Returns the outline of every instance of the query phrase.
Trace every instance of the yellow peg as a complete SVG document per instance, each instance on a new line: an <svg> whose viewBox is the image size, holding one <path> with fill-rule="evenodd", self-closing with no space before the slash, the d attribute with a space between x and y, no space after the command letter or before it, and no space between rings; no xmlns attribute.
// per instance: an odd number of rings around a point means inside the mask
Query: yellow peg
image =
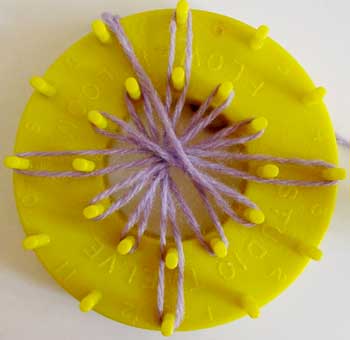
<svg viewBox="0 0 350 340"><path fill-rule="evenodd" d="M172 313L166 313L163 318L162 320L161 327L161 332L163 336L170 336L173 334L175 325L175 315Z"/></svg>
<svg viewBox="0 0 350 340"><path fill-rule="evenodd" d="M95 110L93 110L88 113L88 119L90 123L101 129L103 129L107 128L108 124L108 122L106 118L99 112Z"/></svg>
<svg viewBox="0 0 350 340"><path fill-rule="evenodd" d="M85 172L90 172L94 170L96 166L95 163L95 162L82 158L75 158L72 163L72 165L73 169L78 171Z"/></svg>
<svg viewBox="0 0 350 340"><path fill-rule="evenodd" d="M261 224L265 221L265 217L262 211L257 209L247 208L244 212L244 217L250 222L254 224Z"/></svg>
<svg viewBox="0 0 350 340"><path fill-rule="evenodd" d="M344 180L346 177L346 170L343 168L327 168L322 171L322 177L324 180L333 181L340 180Z"/></svg>
<svg viewBox="0 0 350 340"><path fill-rule="evenodd" d="M251 318L258 318L260 314L259 308L256 303L256 302L252 297L247 295L243 295L241 298L241 303L242 307L247 313Z"/></svg>
<svg viewBox="0 0 350 340"><path fill-rule="evenodd" d="M210 244L211 248L217 257L222 258L226 257L227 255L227 248L223 241L222 241L218 238L214 238L210 240Z"/></svg>
<svg viewBox="0 0 350 340"><path fill-rule="evenodd" d="M268 36L269 30L269 28L265 25L260 25L256 30L250 42L250 46L253 50L257 50L262 48L265 41Z"/></svg>
<svg viewBox="0 0 350 340"><path fill-rule="evenodd" d="M56 94L56 89L51 85L43 78L42 77L34 76L36 77L32 77L30 81L31 86L38 92L43 95L49 97L51 97Z"/></svg>
<svg viewBox="0 0 350 340"><path fill-rule="evenodd" d="M279 168L277 165L273 164L266 164L257 168L257 175L262 178L268 179L272 179L277 177L279 174Z"/></svg>
<svg viewBox="0 0 350 340"><path fill-rule="evenodd" d="M82 299L80 303L80 310L85 313L90 311L94 309L94 307L98 304L102 297L102 293L100 291L96 290L94 290Z"/></svg>
<svg viewBox="0 0 350 340"><path fill-rule="evenodd" d="M172 84L175 90L180 91L184 88L185 82L185 71L183 67L175 67L173 71L171 76Z"/></svg>
<svg viewBox="0 0 350 340"><path fill-rule="evenodd" d="M131 235L129 235L120 241L117 247L117 252L121 255L125 255L129 253L135 245L136 241L135 237Z"/></svg>
<svg viewBox="0 0 350 340"><path fill-rule="evenodd" d="M138 82L136 78L132 77L130 77L126 79L125 83L125 87L128 94L131 99L135 100L139 100L141 97L141 90Z"/></svg>
<svg viewBox="0 0 350 340"><path fill-rule="evenodd" d="M177 3L176 12L176 21L178 25L185 25L187 21L189 9L189 5L187 1L188 0L181 0Z"/></svg>
<svg viewBox="0 0 350 340"><path fill-rule="evenodd" d="M230 81L226 81L222 83L221 83L216 94L214 98L213 103L214 106L218 106L224 102L229 96L233 91L233 83Z"/></svg>
<svg viewBox="0 0 350 340"><path fill-rule="evenodd" d="M99 19L92 21L92 29L95 35L102 44L106 44L110 42L111 40L111 35L106 24L101 20Z"/></svg>
<svg viewBox="0 0 350 340"><path fill-rule="evenodd" d="M310 258L316 261L320 261L322 259L323 255L322 251L316 247L308 245L301 241L298 241L296 245L296 249L300 254Z"/></svg>
<svg viewBox="0 0 350 340"><path fill-rule="evenodd" d="M97 217L103 213L105 209L105 207L101 204L97 204L93 205L90 205L86 207L83 211L83 215L88 219L92 219Z"/></svg>
<svg viewBox="0 0 350 340"><path fill-rule="evenodd" d="M16 156L6 156L4 160L4 165L10 169L25 170L29 168L30 168L31 164L30 160L28 159Z"/></svg>
<svg viewBox="0 0 350 340"><path fill-rule="evenodd" d="M24 239L22 244L24 249L28 250L32 250L45 246L50 243L50 238L48 235L44 234L38 234L34 235L28 236Z"/></svg>
<svg viewBox="0 0 350 340"><path fill-rule="evenodd" d="M259 118L254 118L246 127L247 132L250 134L254 134L266 129L268 125L268 122L266 118L262 117L257 117Z"/></svg>
<svg viewBox="0 0 350 340"><path fill-rule="evenodd" d="M312 105L321 103L326 94L326 89L323 87L318 87L313 90L305 95L304 96L302 99L302 102L307 105Z"/></svg>
<svg viewBox="0 0 350 340"><path fill-rule="evenodd" d="M168 249L165 258L165 264L167 268L171 270L176 268L178 264L178 253L177 249L173 248L169 248L171 249Z"/></svg>
<svg viewBox="0 0 350 340"><path fill-rule="evenodd" d="M297 239L293 237L280 232L280 231L275 228L267 226L264 226L264 233L268 235L278 242L282 243L291 249L297 252L302 255L310 258L314 260L319 261L322 257L322 251L316 247L312 246L301 240Z"/></svg>

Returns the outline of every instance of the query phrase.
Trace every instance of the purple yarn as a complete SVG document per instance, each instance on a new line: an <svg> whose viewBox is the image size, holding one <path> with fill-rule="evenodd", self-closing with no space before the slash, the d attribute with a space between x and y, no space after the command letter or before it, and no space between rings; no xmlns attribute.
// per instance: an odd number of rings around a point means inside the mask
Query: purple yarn
<svg viewBox="0 0 350 340"><path fill-rule="evenodd" d="M189 227L190 227L198 240L201 244L207 251L211 253L211 250L209 246L206 242L201 232L199 223L197 221L193 213L182 194L178 188L175 182L169 177L168 181L170 182L170 188L179 205L179 206L183 212L188 222Z"/></svg>
<svg viewBox="0 0 350 340"><path fill-rule="evenodd" d="M143 135L144 137L148 138L150 137L143 124L139 116L136 111L135 107L127 94L126 93L124 97L128 111L129 112L133 122L137 129L139 133Z"/></svg>
<svg viewBox="0 0 350 340"><path fill-rule="evenodd" d="M163 317L164 309L164 303L165 281L164 279L165 275L165 261L166 241L168 217L168 203L169 183L168 176L166 173L162 180L161 184L160 193L161 205L160 228L160 259L158 276L157 297L157 304L159 317L160 319Z"/></svg>
<svg viewBox="0 0 350 340"><path fill-rule="evenodd" d="M185 71L185 84L181 94L178 100L175 105L172 121L174 127L176 127L176 124L180 116L184 106L189 86L191 74L192 58L192 42L193 38L192 25L192 15L190 12L188 13L187 24L186 44L185 51L185 63L184 67ZM173 18L173 20L176 24L176 18ZM171 32L171 27L170 30Z"/></svg>
<svg viewBox="0 0 350 340"><path fill-rule="evenodd" d="M90 204L95 204L100 201L123 189L124 189L139 181L144 177L148 177L152 175L157 171L158 171L161 165L155 166L157 162L152 162L148 167L143 170L138 172L137 174L133 174L128 177L122 181L115 184L105 190L93 198L90 202Z"/></svg>
<svg viewBox="0 0 350 340"><path fill-rule="evenodd" d="M232 125L217 132L211 136L204 139L199 143L196 144L197 147L203 147L203 145L207 145L211 143L213 143L222 139L225 137L227 137L232 134L240 128L246 125L252 121L252 119L247 119L240 122L232 124Z"/></svg>
<svg viewBox="0 0 350 340"><path fill-rule="evenodd" d="M146 230L148 223L149 218L152 208L155 196L156 196L156 192L160 183L164 177L166 173L167 172L161 171L159 171L154 180L151 184L149 189L140 202L139 206L140 205L144 202L143 206L139 209L139 211L143 211L143 213L142 217L139 222L138 226L137 237L137 245L139 244L143 235Z"/></svg>
<svg viewBox="0 0 350 340"><path fill-rule="evenodd" d="M181 142L185 144L192 140L196 131L196 126L200 123L202 118L204 114L207 110L212 102L217 92L219 86L217 86L201 105L190 121L188 126L183 134L180 138Z"/></svg>
<svg viewBox="0 0 350 340"><path fill-rule="evenodd" d="M289 158L277 157L269 155L259 154L248 154L236 152L231 153L226 151L216 150L210 150L199 148L194 147L190 147L188 151L191 154L205 158L212 158L226 160L249 161L265 161L283 164L295 165L309 167L314 167L333 168L336 166L322 160L309 160L298 158ZM279 182L275 184L280 184Z"/></svg>
<svg viewBox="0 0 350 340"><path fill-rule="evenodd" d="M43 177L64 178L74 177L79 178L93 177L106 175L117 171L129 169L136 167L140 167L148 164L152 159L148 158L140 159L124 163L113 164L109 166L96 170L91 172L85 173L78 171L52 171L30 170L14 170L18 173L23 174L29 176Z"/></svg>
<svg viewBox="0 0 350 340"><path fill-rule="evenodd" d="M83 150L61 151L52 151L46 152L48 151L30 152L26 152L18 153L17 156L20 157L41 157L68 156L77 155L81 156L102 155L118 155L137 154L139 153L139 149L120 149L114 148L112 149L105 149L87 150Z"/></svg>
<svg viewBox="0 0 350 340"><path fill-rule="evenodd" d="M126 188L127 191L94 220L101 220L109 216L126 205L145 189L144 194L131 214L121 233L123 239L137 223L137 242L133 250L137 248L146 230L156 195L160 196L160 257L157 292L157 306L160 320L164 313L165 279L165 263L168 223L171 228L173 238L179 257L177 272L177 298L175 316L175 328L179 326L184 317L185 304L184 295L184 255L181 232L177 222L175 200L186 219L188 225L200 243L209 253L213 254L203 235L197 219L170 174L170 168L175 167L181 170L192 182L209 215L220 238L228 247L228 242L222 225L210 199L233 220L247 227L255 226L240 216L232 207L232 201L253 209L258 209L257 205L246 196L235 189L230 187L215 177L212 173L219 173L236 178L266 184L314 187L335 185L338 181L277 179L265 179L225 165L224 161L260 161L311 167L331 168L335 166L322 160L309 160L297 158L285 158L259 154L249 154L230 151L229 147L246 143L259 138L265 131L233 138L229 137L235 132L251 122L252 118L235 123L194 144L193 139L217 118L231 103L234 96L233 91L222 104L211 109L214 98L218 90L217 85L200 106L181 135L177 135L177 125L184 107L191 77L192 53L192 15L189 11L187 22L185 56L185 85L177 101L173 103L171 84L171 75L174 67L177 25L175 12L170 18L170 35L168 63L166 78L167 83L164 103L139 61L126 35L118 17L107 13L102 15L104 21L114 33L131 64L138 79L142 92L143 108L146 118L145 124L141 119L132 100L125 94L125 102L133 124L129 124L113 115L105 112L100 112L104 117L118 126L119 133L93 127L97 134L126 143L125 148L71 151L42 151L17 153L21 157L57 157L62 156L127 155L132 154L140 156L140 159L111 165L87 173L76 171L59 171L15 170L23 175L46 177L72 177L81 178L104 175L117 171L129 169L133 171L127 178L107 188L92 199L89 204L94 204ZM338 143L349 147L349 142L338 136ZM161 126L157 127L154 113L159 119Z"/></svg>
<svg viewBox="0 0 350 340"><path fill-rule="evenodd" d="M151 137L153 141L157 141L159 138L159 132L156 126L153 115L153 110L150 102L148 98L148 97L143 96L144 104L144 109L149 127Z"/></svg>
<svg viewBox="0 0 350 340"><path fill-rule="evenodd" d="M169 53L168 60L167 77L166 92L165 107L168 113L170 111L172 100L171 79L172 72L173 70L175 57L176 39L176 34L177 30L176 19L175 13L174 13L171 18L170 25L169 29L170 33Z"/></svg>
<svg viewBox="0 0 350 340"><path fill-rule="evenodd" d="M169 218L171 226L173 236L176 246L178 253L179 260L178 263L178 268L177 285L178 289L177 294L176 310L175 321L175 328L177 328L181 323L184 317L184 310L185 306L184 295L184 254L181 233L177 223L175 205L173 201L172 196L168 190L168 206Z"/></svg>
<svg viewBox="0 0 350 340"><path fill-rule="evenodd" d="M257 176L255 176L243 171L228 167L224 165L192 157L192 161L198 166L202 168L214 170L221 173L232 176L236 178L240 178L249 181L268 184L276 184L290 186L302 186L306 187L325 186L331 186L337 183L337 181L316 181L294 180L270 179L261 178Z"/></svg>
<svg viewBox="0 0 350 340"><path fill-rule="evenodd" d="M232 92L224 102L209 113L207 117L203 118L202 119L204 109L199 108L198 112L199 114L199 119L192 124L190 122L190 129L184 133L184 138L187 142L193 139L199 132L203 130L219 116L231 103L234 97L234 93ZM205 106L211 103L212 99L207 102L204 102Z"/></svg>

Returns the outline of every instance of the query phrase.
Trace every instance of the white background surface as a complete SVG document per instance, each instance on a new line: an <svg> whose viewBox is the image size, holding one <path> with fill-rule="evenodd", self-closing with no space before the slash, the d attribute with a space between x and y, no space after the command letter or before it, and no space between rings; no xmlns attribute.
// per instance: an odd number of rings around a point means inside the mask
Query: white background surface
<svg viewBox="0 0 350 340"><path fill-rule="evenodd" d="M0 340L25 340L71 340L148 339L161 339L160 334L128 327L93 313L83 314L78 311L77 302L62 290L44 270L33 254L22 251L21 242L23 235L16 211L12 188L11 172L0 166ZM11 154L17 126L23 108L31 93L27 80L32 74L41 74L60 53L89 30L90 21L106 10L125 15L148 9L174 7L176 1L154 0L62 0L56 1L40 0L0 0L0 156ZM259 320L242 319L237 322L212 329L186 333L177 333L172 339L219 339L252 340L256 339L283 340L307 339L328 340L344 340L350 338L350 292L350 227L349 184L348 180L340 186L338 203L333 221L322 245L325 256L321 263L311 262L303 275L280 297L262 309L262 315ZM350 70L350 22L349 18L350 4L349 0L295 0L291 1L251 0L190 0L191 7L210 10L231 16L255 26L265 23L270 26L271 36L291 52L303 65L317 84L324 85L328 90L326 101L336 129L350 138L349 86ZM340 153L341 166L348 168L348 155L346 151Z"/></svg>

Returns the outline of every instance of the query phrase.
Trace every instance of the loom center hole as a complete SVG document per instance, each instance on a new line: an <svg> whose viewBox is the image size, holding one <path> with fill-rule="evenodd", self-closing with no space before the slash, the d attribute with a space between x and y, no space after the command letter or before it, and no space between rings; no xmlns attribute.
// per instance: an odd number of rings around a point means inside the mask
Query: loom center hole
<svg viewBox="0 0 350 340"><path fill-rule="evenodd" d="M209 232L215 229L208 213L199 195L191 181L179 168L171 167L170 173L189 206L193 212L204 234ZM160 212L160 206L159 189L155 198L146 233L147 234L158 238L159 234ZM215 121L196 137L194 141L198 141L213 134L229 124L221 114ZM197 109L199 105L187 102L184 108L178 124L177 131L182 131L188 124L192 116ZM245 186L245 181L226 176L213 172L208 171L208 173L227 185L243 193ZM190 238L194 235L187 223L186 219L178 205L176 203L177 215L177 219L183 238ZM118 212L123 214L126 220L132 213L147 190L147 186L137 196ZM109 186L119 182L134 173L138 173L132 169L113 173L107 176ZM140 156L130 155L125 156L110 156L108 160L110 164L118 162L123 162L135 160L140 158ZM211 198L214 209L223 223L226 219L225 214L217 207ZM236 168L243 169L243 165L232 161L225 164ZM116 200L122 196L126 191L125 190L113 195L112 199ZM230 150L243 151L243 146L236 146ZM121 147L121 142L114 142L113 147ZM171 235L170 228L168 228L168 235ZM143 168L136 168L140 170Z"/></svg>

